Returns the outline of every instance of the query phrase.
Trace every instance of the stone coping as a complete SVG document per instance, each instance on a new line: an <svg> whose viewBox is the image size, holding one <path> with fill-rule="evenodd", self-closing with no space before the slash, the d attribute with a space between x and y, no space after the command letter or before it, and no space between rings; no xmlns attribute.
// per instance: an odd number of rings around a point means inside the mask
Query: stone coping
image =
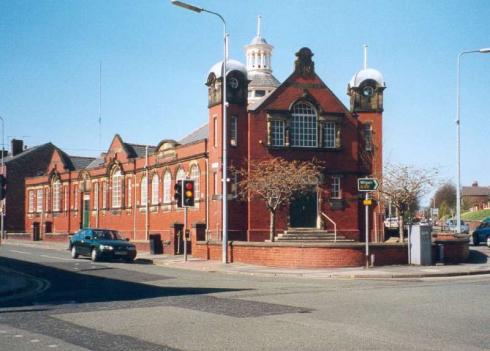
<svg viewBox="0 0 490 351"><path fill-rule="evenodd" d="M262 247L296 247L327 248L364 248L366 245L362 242L355 242L323 243L297 242L258 242L236 241L229 241L229 246L239 246ZM389 248L400 247L407 247L407 243L369 243L369 247L385 247ZM197 245L222 245L222 241L210 240L208 241L197 241Z"/></svg>

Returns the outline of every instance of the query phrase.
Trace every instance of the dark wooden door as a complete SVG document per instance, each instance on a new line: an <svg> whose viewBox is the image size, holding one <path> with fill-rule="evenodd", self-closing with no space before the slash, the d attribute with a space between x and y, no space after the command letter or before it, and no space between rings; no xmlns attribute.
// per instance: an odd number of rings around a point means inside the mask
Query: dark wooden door
<svg viewBox="0 0 490 351"><path fill-rule="evenodd" d="M315 228L317 223L317 196L316 191L311 190L307 192L297 195L290 205L290 226L300 228Z"/></svg>

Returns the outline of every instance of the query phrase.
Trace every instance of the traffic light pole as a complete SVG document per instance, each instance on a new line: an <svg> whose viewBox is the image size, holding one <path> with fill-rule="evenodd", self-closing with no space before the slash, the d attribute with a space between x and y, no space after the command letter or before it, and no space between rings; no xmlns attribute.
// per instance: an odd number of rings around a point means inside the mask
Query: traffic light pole
<svg viewBox="0 0 490 351"><path fill-rule="evenodd" d="M184 261L187 262L187 229L188 223L187 225L188 215L188 207L184 207L184 231L183 236L184 240L183 244L184 254Z"/></svg>

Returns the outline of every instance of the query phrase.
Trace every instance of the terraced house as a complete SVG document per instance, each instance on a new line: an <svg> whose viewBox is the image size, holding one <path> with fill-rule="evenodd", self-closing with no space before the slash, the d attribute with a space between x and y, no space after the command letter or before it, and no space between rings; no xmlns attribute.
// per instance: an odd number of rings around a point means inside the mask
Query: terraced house
<svg viewBox="0 0 490 351"><path fill-rule="evenodd" d="M297 51L292 74L282 84L273 76L271 64L272 47L259 33L246 48L246 65L234 60L227 60L227 141L228 167L245 167L247 160L280 157L290 160L321 160L323 165L322 176L311 185L311 189L277 214L278 233L296 227L298 232L331 230L334 222L340 236L360 242L364 226L363 208L357 189L357 178L369 175L381 178L382 162L382 118L385 83L381 73L365 66L346 84L351 106L346 107L316 73L313 52L306 47ZM26 179L26 228L39 228L41 238L58 238L87 226L119 229L126 237L145 245L152 233L160 233L165 243L167 252L180 253L183 224L183 210L176 207L173 197L174 186L178 180L188 177L196 181L195 207L189 210L188 219L193 229L193 251L197 242L222 240L222 200L228 201L229 240L264 243L268 238L270 217L263 203L257 200L241 201L236 196L236 178L228 179L228 199L222 198L223 131L222 80L222 61L211 67L207 81L209 115L205 124L181 140L162 140L157 146L145 146L128 143L117 134L103 157L77 162L57 148L44 175ZM382 237L375 229L382 226L380 204L375 201L370 213L371 220L370 241L380 241Z"/></svg>

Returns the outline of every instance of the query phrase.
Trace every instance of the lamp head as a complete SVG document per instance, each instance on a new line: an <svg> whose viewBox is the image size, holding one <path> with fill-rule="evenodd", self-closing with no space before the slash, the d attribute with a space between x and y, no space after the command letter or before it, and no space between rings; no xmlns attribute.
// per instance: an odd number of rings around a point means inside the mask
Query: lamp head
<svg viewBox="0 0 490 351"><path fill-rule="evenodd" d="M482 53L490 53L490 48L482 48L484 49L480 49L479 52Z"/></svg>
<svg viewBox="0 0 490 351"><path fill-rule="evenodd" d="M202 8L197 7L193 5L181 1L175 0L171 0L171 2L173 5L181 7L192 11L198 13L202 12Z"/></svg>

